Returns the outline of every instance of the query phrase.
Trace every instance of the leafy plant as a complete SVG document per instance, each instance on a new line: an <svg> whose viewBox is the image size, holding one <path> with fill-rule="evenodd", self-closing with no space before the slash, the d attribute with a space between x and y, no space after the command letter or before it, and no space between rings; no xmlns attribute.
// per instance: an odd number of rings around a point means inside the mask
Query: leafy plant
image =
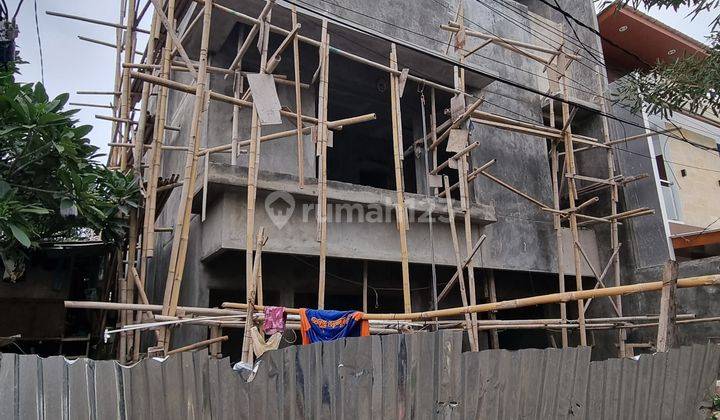
<svg viewBox="0 0 720 420"><path fill-rule="evenodd" d="M120 245L124 239L126 230L125 218L131 209L138 207L139 187L131 175L112 171L94 161L98 156L96 147L92 146L86 137L93 127L79 124L73 117L77 110L64 110L69 94L62 94L51 100L41 83L19 85L14 78L14 69L0 71L0 256L5 267L4 279L15 281L21 277L31 249L46 241L86 238L94 233L106 242Z"/></svg>
<svg viewBox="0 0 720 420"><path fill-rule="evenodd" d="M700 115L709 112L720 118L720 96L718 90L720 86L720 14L713 20L705 56L691 56L679 57L676 61L665 63L657 62L648 70L635 72L620 80L616 96L618 101L629 105L635 112L645 109L648 113L662 116L666 118L675 111L686 110ZM603 1L604 5L615 3L618 8L629 4L635 8L642 7L648 8L653 7L672 9L678 11L681 6L686 6L691 9L689 15L693 20L699 13L717 10L720 6L720 0L622 0L617 2Z"/></svg>

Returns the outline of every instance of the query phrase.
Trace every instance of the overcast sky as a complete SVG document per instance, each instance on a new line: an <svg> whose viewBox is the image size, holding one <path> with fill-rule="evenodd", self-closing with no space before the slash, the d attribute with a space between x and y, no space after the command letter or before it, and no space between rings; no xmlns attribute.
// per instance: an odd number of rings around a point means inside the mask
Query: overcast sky
<svg viewBox="0 0 720 420"><path fill-rule="evenodd" d="M115 51L111 48L78 40L78 35L115 43L115 28L45 15L46 10L78 15L106 21L117 22L120 8L120 0L37 0L37 14L43 57L45 86L51 96L66 92L70 93L72 102L108 104L113 100L110 96L76 95L75 91L113 91ZM19 81L32 82L41 80L40 58L34 11L34 0L25 0L18 15L20 33L17 42L22 58L30 63L20 67ZM709 31L709 25L714 17L714 13L704 13L693 21L685 17L689 11L685 8L677 12L670 10L650 10L649 15L705 43ZM107 153L111 122L95 119L96 114L110 115L109 109L83 107L78 116L82 124L92 124L95 128L89 135L93 144L99 147L103 153ZM6 0L11 11L16 9L19 0ZM148 29L149 19L145 18L140 26Z"/></svg>

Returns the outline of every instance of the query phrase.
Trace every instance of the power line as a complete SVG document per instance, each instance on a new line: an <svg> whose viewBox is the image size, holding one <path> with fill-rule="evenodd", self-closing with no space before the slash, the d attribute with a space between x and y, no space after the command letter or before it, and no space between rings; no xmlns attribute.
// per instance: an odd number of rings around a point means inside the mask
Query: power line
<svg viewBox="0 0 720 420"><path fill-rule="evenodd" d="M505 84L530 92L592 112L619 122L647 130L656 135L662 135L682 141L688 141L649 128L643 125L630 121L624 120L614 115L599 111L582 104L571 101L566 98L559 99L538 90L499 76L491 75L446 57L426 51L411 44L400 44L406 48L418 52L432 55L445 62L482 75ZM299 8L321 16L343 26L348 26L357 31L373 37L379 38L392 43L397 42L382 34L373 33L361 25L345 22L331 13L312 9L312 5L300 0L287 0L288 3L293 4ZM337 33L342 38L380 57L386 58L378 52L369 48L357 41ZM529 122L535 123L537 122L523 115L496 104L484 100L489 104L508 111L525 119ZM652 157L624 149L613 147L617 150L655 160ZM705 170L713 172L720 172L718 170L677 163L676 164L701 170ZM413 32L403 27L370 16L368 17L383 23ZM366 16L362 13L345 7L341 8ZM466 93L470 97L481 99L478 96ZM511 99L515 98L497 93L498 95ZM421 72L416 72L422 76L429 77ZM313 22L316 26L319 24Z"/></svg>
<svg viewBox="0 0 720 420"><path fill-rule="evenodd" d="M639 62L648 67L652 67L652 65L648 63L634 53L630 51L619 45L613 41L605 37L596 29L591 27L583 22L579 20L563 9L558 5L554 5L545 0L539 0L539 1L557 11L563 15L566 19L571 20L580 26L590 31L612 46L619 49L635 59Z"/></svg>
<svg viewBox="0 0 720 420"><path fill-rule="evenodd" d="M542 21L535 22L540 24L567 40L572 41L575 45L579 45L603 68L608 69L606 63L602 60L597 59L588 49L593 47L584 43L580 38L572 23L568 21L568 24L573 32L577 42L571 39L565 38L565 34ZM481 0L475 0L497 14L501 16L532 36L553 48L553 44L535 34L525 25L495 9L485 3ZM634 113L630 108L616 100L609 98L604 95L593 92L583 91L587 93L598 96L632 113ZM689 141L682 132L678 132L681 138L670 136L677 140L684 141L695 147L705 150L715 151L715 149L696 144ZM581 61L576 61L604 79L606 75ZM695 129L711 136L716 135L706 129L687 124ZM664 128L648 120L650 125L662 130ZM466 18L464 19L484 30L481 25ZM531 15L527 15L530 20L537 21ZM569 77L568 77L568 79L576 83L580 83ZM499 3L502 5L509 9L505 3ZM513 12L518 13L514 8ZM671 124L675 125L671 120Z"/></svg>

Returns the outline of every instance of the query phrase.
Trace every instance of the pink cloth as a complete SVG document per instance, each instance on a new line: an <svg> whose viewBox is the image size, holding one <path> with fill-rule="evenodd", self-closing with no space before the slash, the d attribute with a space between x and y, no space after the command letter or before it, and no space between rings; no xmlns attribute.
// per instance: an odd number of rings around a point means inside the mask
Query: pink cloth
<svg viewBox="0 0 720 420"><path fill-rule="evenodd" d="M266 306L264 309L264 316L265 318L263 326L264 334L271 335L277 332L284 332L285 326L285 319L286 319L283 307Z"/></svg>

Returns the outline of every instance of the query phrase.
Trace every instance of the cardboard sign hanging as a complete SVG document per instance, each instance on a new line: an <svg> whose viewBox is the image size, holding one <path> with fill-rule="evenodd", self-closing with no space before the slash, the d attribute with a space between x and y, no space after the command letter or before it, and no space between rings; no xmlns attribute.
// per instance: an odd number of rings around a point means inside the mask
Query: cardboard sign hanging
<svg viewBox="0 0 720 420"><path fill-rule="evenodd" d="M282 123L280 111L281 105L277 93L273 76L269 74L255 73L246 75L252 94L253 102L257 111L261 125L274 125Z"/></svg>

